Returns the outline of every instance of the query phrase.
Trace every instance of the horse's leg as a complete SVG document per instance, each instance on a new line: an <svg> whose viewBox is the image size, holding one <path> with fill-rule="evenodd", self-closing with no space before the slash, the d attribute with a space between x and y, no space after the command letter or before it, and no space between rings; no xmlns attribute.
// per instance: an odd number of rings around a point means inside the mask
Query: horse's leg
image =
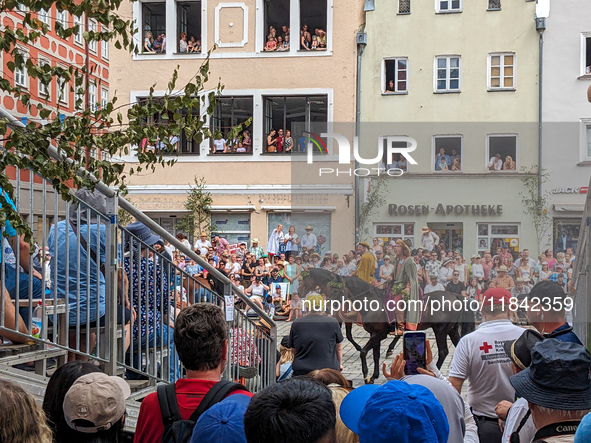
<svg viewBox="0 0 591 443"><path fill-rule="evenodd" d="M435 333L436 341L438 348L438 357L437 366L439 370L443 363L449 352L447 345L447 331L439 327L434 327L433 329Z"/></svg>
<svg viewBox="0 0 591 443"><path fill-rule="evenodd" d="M448 335L455 347L457 347L457 345L461 337L459 330L460 324L459 326L459 323L452 327Z"/></svg>
<svg viewBox="0 0 591 443"><path fill-rule="evenodd" d="M362 348L356 342L353 338L352 331L352 323L345 322L346 334L346 336L350 343L352 343L356 351L360 352Z"/></svg>
<svg viewBox="0 0 591 443"><path fill-rule="evenodd" d="M390 344L387 350L386 357L387 358L391 357L392 354L395 347L402 336L400 335L396 336L395 337Z"/></svg>
<svg viewBox="0 0 591 443"><path fill-rule="evenodd" d="M375 373L379 368L379 349L381 342L386 336L386 334L380 333L373 333L370 338L366 345L361 350L360 354L362 365L363 376L366 384L372 384L377 376ZM369 378L366 357L370 349L376 348L377 345L377 358L374 350L374 378Z"/></svg>
<svg viewBox="0 0 591 443"><path fill-rule="evenodd" d="M371 378L370 379L370 384L373 384L376 379L379 378L379 373L380 355L381 341L375 345L373 349L374 367L374 372Z"/></svg>

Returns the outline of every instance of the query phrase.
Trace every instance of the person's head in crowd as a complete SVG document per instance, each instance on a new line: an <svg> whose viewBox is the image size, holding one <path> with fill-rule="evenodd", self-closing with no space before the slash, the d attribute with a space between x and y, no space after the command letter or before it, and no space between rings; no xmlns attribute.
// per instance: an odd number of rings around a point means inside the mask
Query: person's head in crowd
<svg viewBox="0 0 591 443"><path fill-rule="evenodd" d="M565 254L565 259L566 263L569 263L570 265L572 258L572 254L568 253Z"/></svg>
<svg viewBox="0 0 591 443"><path fill-rule="evenodd" d="M325 298L320 294L314 293L316 294L311 294L306 297L304 304L308 315L320 314L320 315L324 314L325 309L326 305Z"/></svg>
<svg viewBox="0 0 591 443"><path fill-rule="evenodd" d="M485 321L500 320L509 318L510 312L509 305L510 307L511 296L510 292L502 288L489 288L484 293L481 311L484 317Z"/></svg>
<svg viewBox="0 0 591 443"><path fill-rule="evenodd" d="M431 273L429 276L430 283L433 287L434 286L437 284L438 279L438 275L434 273Z"/></svg>
<svg viewBox="0 0 591 443"><path fill-rule="evenodd" d="M229 396L222 401L214 405L202 414L195 425L191 439L191 443L246 443L244 427L244 415L250 402L250 397L244 395L238 394Z"/></svg>
<svg viewBox="0 0 591 443"><path fill-rule="evenodd" d="M48 423L54 434L54 439L55 443L66 443L72 441L74 432L68 425L65 420L63 408L63 402L66 394L74 382L80 377L91 373L100 372L99 368L93 364L76 360L68 363L58 368L51 377L47 385L43 402L43 410L47 418Z"/></svg>
<svg viewBox="0 0 591 443"><path fill-rule="evenodd" d="M258 263L259 266L263 268L265 267L265 260L263 258L259 258Z"/></svg>
<svg viewBox="0 0 591 443"><path fill-rule="evenodd" d="M544 251L544 255L545 255L547 259L552 259L553 257L553 250L551 249L546 249L548 250Z"/></svg>
<svg viewBox="0 0 591 443"><path fill-rule="evenodd" d="M348 380L343 376L341 372L331 368L325 368L323 369L318 369L311 372L309 376L321 382L327 386L333 384L337 385L344 388L350 388L351 386Z"/></svg>
<svg viewBox="0 0 591 443"><path fill-rule="evenodd" d="M529 322L541 333L551 333L558 327L564 324L565 312L565 305L563 302L566 297L562 286L555 282L548 280L537 282L533 287L527 296L530 302L526 314ZM552 309L544 310L539 307L543 304L545 298L550 298ZM539 302L538 307L535 307L535 302Z"/></svg>
<svg viewBox="0 0 591 443"><path fill-rule="evenodd" d="M591 355L585 347L575 343L563 342L553 338L548 338L534 345L531 352L531 363L528 367L510 378L510 382L515 389L516 395L527 400L529 405L533 422L538 430L552 424L568 421L578 421L591 411L591 381L589 374L591 367Z"/></svg>
<svg viewBox="0 0 591 443"><path fill-rule="evenodd" d="M284 262L282 261L278 261L277 264L277 268L276 268L278 272L279 272L283 271L285 266L284 267Z"/></svg>
<svg viewBox="0 0 591 443"><path fill-rule="evenodd" d="M205 373L213 373L221 375L224 369L227 356L227 346L228 334L227 325L222 309L215 305L204 303L198 303L181 310L175 322L174 337L175 346L180 360L187 371L187 378L200 378Z"/></svg>
<svg viewBox="0 0 591 443"><path fill-rule="evenodd" d="M332 399L336 409L336 423L335 428L337 441L340 443L359 443L359 437L345 425L340 417L340 407L344 399L351 390L333 383L327 386L332 395Z"/></svg>
<svg viewBox="0 0 591 443"><path fill-rule="evenodd" d="M314 253L310 255L310 257L315 265L320 261L320 255L316 253Z"/></svg>
<svg viewBox="0 0 591 443"><path fill-rule="evenodd" d="M81 443L91 442L95 443L110 442L117 443L123 441L123 431L126 413L126 400L131 393L129 386L125 380L116 376L109 376L101 372L85 374L75 381L65 395L63 407L66 422L75 432L75 441Z"/></svg>
<svg viewBox="0 0 591 443"><path fill-rule="evenodd" d="M544 337L537 331L530 329L526 329L522 335L518 339L505 341L504 346L505 353L511 362L513 373L516 374L527 368L531 363L531 351L536 344L544 340Z"/></svg>
<svg viewBox="0 0 591 443"><path fill-rule="evenodd" d="M284 443L337 443L335 426L336 422L336 412L331 393L327 387L318 381L307 377L297 377L269 386L253 396L244 416L244 426L247 443L266 443L276 441Z"/></svg>
<svg viewBox="0 0 591 443"><path fill-rule="evenodd" d="M295 258L295 262L297 265L301 265L302 263L302 257L300 256L296 256ZM290 260L292 257L294 256L290 256ZM291 259L290 262L291 264Z"/></svg>
<svg viewBox="0 0 591 443"><path fill-rule="evenodd" d="M459 275L460 277L459 271L455 271L454 269L452 276L452 281L454 284L458 284L459 280Z"/></svg>
<svg viewBox="0 0 591 443"><path fill-rule="evenodd" d="M34 398L18 385L10 381L0 379L0 442L13 443L52 443L52 433L47 423L42 410L37 406Z"/></svg>
<svg viewBox="0 0 591 443"><path fill-rule="evenodd" d="M557 276L557 284L564 286L564 274L561 268L557 268L558 275Z"/></svg>
<svg viewBox="0 0 591 443"><path fill-rule="evenodd" d="M444 410L441 404L430 390L422 386L409 384L403 381L390 381L382 385L365 385L355 389L348 394L340 405L340 417L348 428L359 436L360 443L417 443L421 442L438 443L447 443L449 433L449 424Z"/></svg>

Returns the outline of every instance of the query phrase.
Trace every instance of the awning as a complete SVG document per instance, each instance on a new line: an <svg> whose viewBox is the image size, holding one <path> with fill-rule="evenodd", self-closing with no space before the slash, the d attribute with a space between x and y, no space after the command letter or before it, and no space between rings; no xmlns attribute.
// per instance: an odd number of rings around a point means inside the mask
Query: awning
<svg viewBox="0 0 591 443"><path fill-rule="evenodd" d="M556 212L581 212L581 214L584 210L585 204L554 204L553 207Z"/></svg>

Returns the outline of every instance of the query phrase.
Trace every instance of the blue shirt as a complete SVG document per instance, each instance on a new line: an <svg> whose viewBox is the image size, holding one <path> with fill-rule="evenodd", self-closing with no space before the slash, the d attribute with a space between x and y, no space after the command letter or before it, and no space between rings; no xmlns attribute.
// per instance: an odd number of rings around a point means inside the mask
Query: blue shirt
<svg viewBox="0 0 591 443"><path fill-rule="evenodd" d="M583 346L583 345L578 338L571 328L571 331L560 334L560 332L570 329L571 327L567 322L565 324L556 329L550 334L545 334L545 338L554 338L561 341L566 342L575 343Z"/></svg>
<svg viewBox="0 0 591 443"><path fill-rule="evenodd" d="M5 252L7 256L13 254L12 250L4 237L0 241L3 246L0 250L0 264L2 261L2 250L5 249L7 250ZM6 224L3 228L9 238L17 235L17 231L13 228L8 220L6 220ZM4 200L7 203L16 211L16 206L5 191L0 187L0 195Z"/></svg>
<svg viewBox="0 0 591 443"><path fill-rule="evenodd" d="M199 274L203 269L198 265L196 264L192 266L190 265L189 265L185 267L184 271L190 275L195 275Z"/></svg>
<svg viewBox="0 0 591 443"><path fill-rule="evenodd" d="M374 277L377 281L378 280L380 279L379 274L380 267L385 264L385 262L382 258L381 260L377 261L377 267L374 273Z"/></svg>
<svg viewBox="0 0 591 443"><path fill-rule="evenodd" d="M435 169L437 171L441 170L440 167L442 156L438 154L436 158ZM443 157L448 166L451 166L451 160L450 158L446 153Z"/></svg>
<svg viewBox="0 0 591 443"><path fill-rule="evenodd" d="M50 230L47 242L51 256L51 278L52 288L56 289L58 298L68 298L69 310L69 319L70 325L75 325L77 318L77 307L80 307L80 324L87 324L87 306L90 310L90 323L105 315L105 303L106 283L97 263L87 255L87 250L79 245L77 237L68 220L63 220L52 226ZM78 230L81 237L85 239L88 245L96 254L101 262L105 264L105 225L91 224L90 229L90 238L87 238L88 232L88 225L81 225ZM68 238L68 264L66 260L66 238ZM97 250L97 238L100 234L100 251ZM57 257L54 256L57 243ZM98 307L97 304L97 284L98 286ZM57 274L55 268L55 263L57 263ZM68 273L68 277L66 281L66 273Z"/></svg>

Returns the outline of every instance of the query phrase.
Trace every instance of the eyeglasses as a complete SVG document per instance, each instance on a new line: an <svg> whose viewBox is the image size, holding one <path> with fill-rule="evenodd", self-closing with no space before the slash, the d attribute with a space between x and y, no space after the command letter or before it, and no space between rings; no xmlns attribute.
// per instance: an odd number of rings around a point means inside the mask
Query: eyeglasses
<svg viewBox="0 0 591 443"><path fill-rule="evenodd" d="M459 276L459 274L454 273L453 276Z"/></svg>

